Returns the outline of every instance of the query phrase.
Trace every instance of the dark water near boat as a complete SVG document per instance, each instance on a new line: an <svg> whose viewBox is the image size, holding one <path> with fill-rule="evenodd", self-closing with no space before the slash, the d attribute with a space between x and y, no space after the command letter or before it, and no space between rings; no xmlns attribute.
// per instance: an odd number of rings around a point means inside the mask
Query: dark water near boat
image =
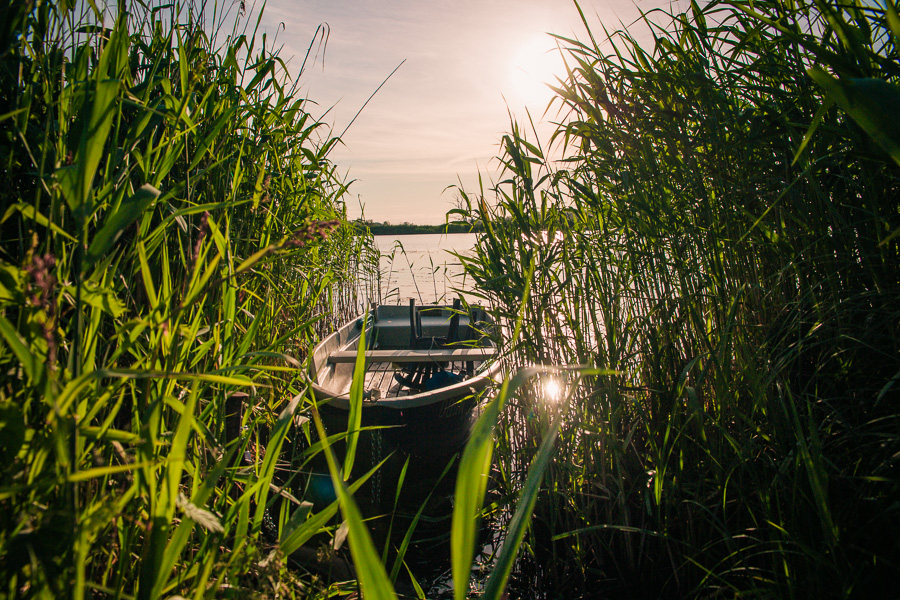
<svg viewBox="0 0 900 600"><path fill-rule="evenodd" d="M428 600L451 600L454 596L451 569L451 532L454 490L457 477L459 456L463 448L434 447L423 437L421 449L412 455L401 452L384 437L385 431L369 430L360 435L352 480L357 480L377 463L381 465L354 495L376 548L383 553L384 566L388 574L397 569L396 590L399 600L411 600L419 597L416 588L420 587ZM470 584L476 590L483 586L500 532L487 519L480 529ZM317 474L312 477L307 498L315 502L317 511L337 499L324 465L318 465ZM486 504L499 501L493 484L488 485ZM351 564L349 552L346 547L340 553L342 564ZM332 448L340 457L346 449L339 440ZM402 554L402 564L397 564L398 554Z"/></svg>
<svg viewBox="0 0 900 600"><path fill-rule="evenodd" d="M398 549L405 543L410 544L403 558L406 567L400 569L395 587L400 599L410 599L418 597L410 575L423 590L428 600L451 600L453 596L453 580L451 572L451 551L450 534L452 522L453 496L457 475L458 455L434 456L427 468L421 462L407 471L398 495L397 471L388 467L382 475L381 486L381 509L371 512L375 516L368 521L369 529L378 548L388 547L385 566L389 572L394 565ZM497 536L489 526L482 526L470 585L477 588L483 585L482 565L490 561L493 554L492 540Z"/></svg>
<svg viewBox="0 0 900 600"><path fill-rule="evenodd" d="M471 279L465 277L460 262L451 252L466 254L470 253L475 244L476 234L422 234L418 235L375 236L375 242L382 256L380 261L382 302L390 304L406 303L410 297L421 303L449 303L457 296L473 289Z"/></svg>

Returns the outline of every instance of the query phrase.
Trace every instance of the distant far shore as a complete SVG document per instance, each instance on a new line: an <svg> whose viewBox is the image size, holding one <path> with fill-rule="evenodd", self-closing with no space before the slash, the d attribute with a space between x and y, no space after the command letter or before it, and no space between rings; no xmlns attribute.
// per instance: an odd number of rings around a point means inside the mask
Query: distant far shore
<svg viewBox="0 0 900 600"><path fill-rule="evenodd" d="M395 224L387 222L380 222L356 220L355 224L360 227L365 227L374 235L404 235L427 234L460 233L471 233L483 231L483 227L480 222L473 225L462 223L454 223L435 225L419 225L406 222L399 224Z"/></svg>

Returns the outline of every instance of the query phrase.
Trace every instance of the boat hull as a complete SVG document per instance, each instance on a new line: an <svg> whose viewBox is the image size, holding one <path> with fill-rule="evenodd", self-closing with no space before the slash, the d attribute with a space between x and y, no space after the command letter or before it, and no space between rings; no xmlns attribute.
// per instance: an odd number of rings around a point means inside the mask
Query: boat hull
<svg viewBox="0 0 900 600"><path fill-rule="evenodd" d="M381 318L369 319L362 317L351 320L315 347L311 363L312 390L327 429L332 432L346 431L350 401L349 392L361 335L365 332L368 360L379 361L368 365L362 411L362 427L379 427L379 442L408 456L422 457L457 452L467 439L474 419L474 411L485 389L491 385L499 369L499 361L495 360L496 345L483 334L476 341L474 331L484 332L484 322L465 321L468 333L459 345L448 348L421 351L413 356L396 341L409 337L410 326L401 327L408 318L392 318L399 310L383 311ZM449 375L444 378L449 384L425 390L404 390L395 373L409 371L408 364L391 362L394 360L415 360L418 366L433 363L433 368ZM426 326L438 331L451 312L450 307L428 307L436 316L427 316ZM384 359L377 357L391 352L397 357ZM428 358L420 359L421 352L428 354Z"/></svg>

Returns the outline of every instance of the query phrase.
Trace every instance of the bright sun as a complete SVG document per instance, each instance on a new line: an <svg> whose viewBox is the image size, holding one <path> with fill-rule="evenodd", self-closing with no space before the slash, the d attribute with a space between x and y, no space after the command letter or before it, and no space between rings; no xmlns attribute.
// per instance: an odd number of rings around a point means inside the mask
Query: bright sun
<svg viewBox="0 0 900 600"><path fill-rule="evenodd" d="M544 397L546 401L553 403L559 402L562 398L564 390L560 382L555 378L550 377L543 380L542 385Z"/></svg>
<svg viewBox="0 0 900 600"><path fill-rule="evenodd" d="M510 62L507 100L512 104L525 106L534 111L543 111L553 94L546 84L558 85L557 77L562 77L565 72L563 61L558 50L548 35L543 35L533 38L522 44L514 54Z"/></svg>

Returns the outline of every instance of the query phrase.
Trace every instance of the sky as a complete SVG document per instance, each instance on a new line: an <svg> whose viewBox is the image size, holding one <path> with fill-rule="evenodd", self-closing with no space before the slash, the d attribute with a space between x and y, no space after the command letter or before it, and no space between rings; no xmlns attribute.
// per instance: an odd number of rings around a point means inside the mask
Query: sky
<svg viewBox="0 0 900 600"><path fill-rule="evenodd" d="M510 112L520 123L527 122L526 107L538 122L552 95L543 83L565 72L550 33L585 40L587 35L573 0L268 0L261 22L271 41L274 34L281 58L290 59L289 70L296 77L317 28L326 23L329 33L324 50L314 50L300 79L301 93L315 103L309 111L329 124L344 143L334 149L330 157L351 183L346 199L348 216L395 223L439 224L445 222L446 212L454 207L457 193L447 187L461 184L466 190L477 190L479 172L486 183L497 179L497 156L502 135L510 129ZM580 4L595 34L602 31L601 23L611 30L633 22L642 11L670 4L659 0L581 0ZM538 129L545 144L549 124ZM544 120L548 123L557 116L552 110ZM368 103L351 126L352 119L369 99Z"/></svg>

